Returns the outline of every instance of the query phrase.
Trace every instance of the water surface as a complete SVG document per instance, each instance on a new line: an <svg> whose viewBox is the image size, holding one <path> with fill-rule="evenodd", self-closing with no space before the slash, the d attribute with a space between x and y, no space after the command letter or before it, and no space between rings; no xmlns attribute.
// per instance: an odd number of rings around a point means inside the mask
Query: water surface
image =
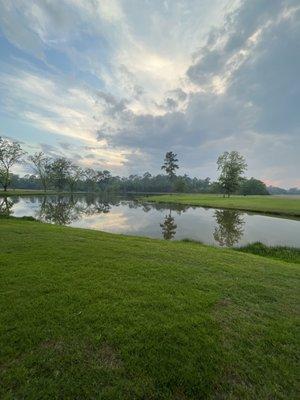
<svg viewBox="0 0 300 400"><path fill-rule="evenodd" d="M232 210L225 210L172 204L171 205L142 202L133 199L111 198L104 199L99 196L89 195L76 195L74 196L39 196L0 198L0 213L12 215L17 217L26 216L31 216L42 221L57 224L98 230L115 233L144 236L172 240L190 239L200 241L204 243L227 247L244 245L258 240L268 245L283 245L300 247L300 220L282 218Z"/></svg>

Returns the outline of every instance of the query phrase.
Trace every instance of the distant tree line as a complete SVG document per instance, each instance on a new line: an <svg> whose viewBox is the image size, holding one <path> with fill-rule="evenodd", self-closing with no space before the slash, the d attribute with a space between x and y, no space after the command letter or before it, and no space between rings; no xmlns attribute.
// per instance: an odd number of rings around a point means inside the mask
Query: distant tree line
<svg viewBox="0 0 300 400"><path fill-rule="evenodd" d="M228 196L232 194L251 195L257 194L261 195L274 194L299 194L300 190L296 188L291 189L287 191L279 188L268 187L261 181L254 178L247 179L243 175L247 167L244 157L237 152L225 152L217 159L217 167L220 174L217 182L211 182L210 178L201 179L196 177L192 178L187 175L175 175L179 168L177 155L170 151L166 153L163 164L161 168L166 174L151 175L148 171L141 175L131 175L127 177L114 176L107 170L98 170L91 168L82 168L64 157L52 158L41 152L28 156L22 149L19 143L0 137L0 182L5 192L9 187L17 189L49 190L75 192L75 191L94 192L98 191L128 193L140 192L147 193L166 193L175 192L198 193L221 193ZM12 173L12 167L21 163L29 163L33 173L20 176Z"/></svg>
<svg viewBox="0 0 300 400"><path fill-rule="evenodd" d="M269 193L272 195L283 195L287 194L288 195L300 195L300 189L296 187L291 188L287 189L281 188L280 187L268 186L267 188Z"/></svg>

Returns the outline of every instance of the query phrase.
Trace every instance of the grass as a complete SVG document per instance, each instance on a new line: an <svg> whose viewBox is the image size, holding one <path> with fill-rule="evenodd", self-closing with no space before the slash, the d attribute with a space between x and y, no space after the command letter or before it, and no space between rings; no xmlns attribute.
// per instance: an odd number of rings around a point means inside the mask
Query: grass
<svg viewBox="0 0 300 400"><path fill-rule="evenodd" d="M260 256L273 258L289 262L300 264L300 249L286 246L267 246L260 242L256 242L245 246L234 249L243 252L255 254Z"/></svg>
<svg viewBox="0 0 300 400"><path fill-rule="evenodd" d="M300 217L300 197L292 198L276 196L232 196L229 198L225 198L221 195L201 194L171 194L169 195L150 196L146 198L148 201L168 203L179 203L194 206L215 207L213 208L233 209L266 213L288 216Z"/></svg>
<svg viewBox="0 0 300 400"><path fill-rule="evenodd" d="M297 265L234 251L185 242L173 242L117 235L14 219L1 219L0 227L0 399L171 399L296 399L297 381L296 358L298 347L296 324L296 310L299 303L298 289L299 269Z"/></svg>
<svg viewBox="0 0 300 400"><path fill-rule="evenodd" d="M71 194L71 192L60 192L53 190L47 190L46 192L42 190L19 189L18 189L11 189L6 191L0 190L0 199L1 197L20 196L30 196L35 195L33 196L40 195L44 196L46 195L67 194ZM83 192L73 192L73 194L81 193L85 193Z"/></svg>

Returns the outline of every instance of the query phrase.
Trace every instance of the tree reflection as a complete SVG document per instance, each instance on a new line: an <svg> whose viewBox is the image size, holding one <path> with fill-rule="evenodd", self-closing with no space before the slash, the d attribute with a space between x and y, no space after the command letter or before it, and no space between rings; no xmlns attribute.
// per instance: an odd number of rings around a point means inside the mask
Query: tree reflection
<svg viewBox="0 0 300 400"><path fill-rule="evenodd" d="M138 205L143 207L146 205L145 204L151 209L158 210L156 211L165 210L176 211L177 214L180 215L185 212L189 209L192 208L196 208L186 205L182 204L170 203L156 203L152 202L154 203L140 203L142 204Z"/></svg>
<svg viewBox="0 0 300 400"><path fill-rule="evenodd" d="M12 215L13 213L12 209L15 203L10 199L6 198L8 197L3 197L5 198L0 199L0 217L8 217Z"/></svg>
<svg viewBox="0 0 300 400"><path fill-rule="evenodd" d="M171 213L171 209L168 216L167 214L165 217L164 222L160 224L160 226L162 229L162 235L165 240L169 240L173 238L174 237L176 233L177 225L176 226L174 217L172 217Z"/></svg>
<svg viewBox="0 0 300 400"><path fill-rule="evenodd" d="M100 199L96 199L96 197L93 202L93 203L86 204L86 206L83 206L82 209L82 213L85 215L91 215L104 213L105 214L110 212L111 206L108 202L105 202Z"/></svg>
<svg viewBox="0 0 300 400"><path fill-rule="evenodd" d="M83 198L79 196L52 196L50 197L44 197L38 213L37 218L43 221L61 225L68 225L76 221L84 215L89 216L102 213L109 213L111 206L108 202L105 202L95 196L90 196Z"/></svg>
<svg viewBox="0 0 300 400"><path fill-rule="evenodd" d="M60 197L49 198L45 197L41 205L38 215L38 219L60 225L67 225L75 221L79 218L81 211L81 207L77 207L77 200L75 200L73 196L67 197Z"/></svg>
<svg viewBox="0 0 300 400"><path fill-rule="evenodd" d="M244 225L245 223L241 212L234 210L215 210L215 216L218 227L215 227L213 237L219 244L221 246L231 247L239 241L243 235L244 229Z"/></svg>

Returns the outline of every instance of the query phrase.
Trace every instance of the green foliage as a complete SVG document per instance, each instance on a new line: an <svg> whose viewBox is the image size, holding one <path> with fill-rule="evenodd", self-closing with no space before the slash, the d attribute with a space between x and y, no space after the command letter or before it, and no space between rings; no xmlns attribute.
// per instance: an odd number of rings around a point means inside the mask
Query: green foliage
<svg viewBox="0 0 300 400"><path fill-rule="evenodd" d="M84 172L82 168L76 165L72 164L71 164L68 169L66 179L69 186L70 191L73 193L78 185L80 181L84 176Z"/></svg>
<svg viewBox="0 0 300 400"><path fill-rule="evenodd" d="M242 173L246 167L244 158L234 151L230 153L226 152L218 158L218 168L221 172L219 182L210 182L210 178L202 179L185 175L181 176L176 176L178 165L177 155L171 151L166 153L164 164L161 168L166 171L167 176L161 175L152 176L148 171L141 175L132 175L128 177L112 176L110 171L90 168L83 170L64 157L53 159L40 152L28 157L35 174L28 174L22 177L11 173L11 166L20 161L23 153L18 143L0 138L2 156L7 153L6 148L14 148L16 152L8 169L4 167L0 156L0 180L6 191L9 184L14 188L36 190L42 189L47 190L67 191L114 192L127 193L131 192L158 193L170 192L203 193L226 193L228 196L233 193L250 194L268 194L265 185L260 181L253 178L249 179L242 178ZM285 194L298 194L300 189L294 188L287 190L270 187L270 192Z"/></svg>
<svg viewBox="0 0 300 400"><path fill-rule="evenodd" d="M286 189L281 188L272 186L270 186L267 188L269 193L275 195L284 195L282 194L291 195L300 195L300 189L295 187L294 188Z"/></svg>
<svg viewBox="0 0 300 400"><path fill-rule="evenodd" d="M92 168L88 168L84 170L84 174L89 191L93 192L96 188L96 185L98 177L98 173Z"/></svg>
<svg viewBox="0 0 300 400"><path fill-rule="evenodd" d="M283 246L267 246L260 242L256 242L245 246L236 248L236 250L248 253L250 253L262 256L267 257L278 259L289 262L296 263L300 264L300 249L291 247Z"/></svg>
<svg viewBox="0 0 300 400"><path fill-rule="evenodd" d="M62 192L68 182L69 170L71 166L71 162L65 158L61 157L56 159L51 163L50 168L50 177L51 181L56 189Z"/></svg>
<svg viewBox="0 0 300 400"><path fill-rule="evenodd" d="M226 151L221 155L219 157L217 161L218 169L220 172L219 183L224 193L228 195L228 197L238 189L240 184L243 172L246 170L247 166L244 157L240 155L237 151L231 151L230 153Z"/></svg>
<svg viewBox="0 0 300 400"><path fill-rule="evenodd" d="M265 183L259 180L252 177L253 178L247 179L243 179L240 186L239 190L239 194L244 195L269 195L269 193L265 184Z"/></svg>
<svg viewBox="0 0 300 400"><path fill-rule="evenodd" d="M196 244L130 237L5 218L0 224L0 354L1 376L0 399L159 399L163 400L186 399L297 399L297 378L296 357L298 350L297 317L299 269L297 265L243 253Z"/></svg>
<svg viewBox="0 0 300 400"><path fill-rule="evenodd" d="M161 168L163 171L164 169L167 175L168 175L170 180L172 180L175 178L176 174L176 169L178 169L179 168L178 163L177 154L175 154L171 151L167 152L164 159L164 163Z"/></svg>
<svg viewBox="0 0 300 400"><path fill-rule="evenodd" d="M29 156L29 160L33 165L33 169L36 175L40 181L42 185L44 191L46 191L48 187L51 177L51 159L48 157L42 152L38 152L31 156Z"/></svg>
<svg viewBox="0 0 300 400"><path fill-rule="evenodd" d="M181 193L185 192L186 188L186 181L185 177L177 177L175 182L174 184L174 188L175 192L179 192Z"/></svg>
<svg viewBox="0 0 300 400"><path fill-rule="evenodd" d="M5 192L9 186L11 182L11 168L17 163L19 163L22 157L25 153L21 148L20 143L11 141L0 136L0 183L3 187Z"/></svg>

